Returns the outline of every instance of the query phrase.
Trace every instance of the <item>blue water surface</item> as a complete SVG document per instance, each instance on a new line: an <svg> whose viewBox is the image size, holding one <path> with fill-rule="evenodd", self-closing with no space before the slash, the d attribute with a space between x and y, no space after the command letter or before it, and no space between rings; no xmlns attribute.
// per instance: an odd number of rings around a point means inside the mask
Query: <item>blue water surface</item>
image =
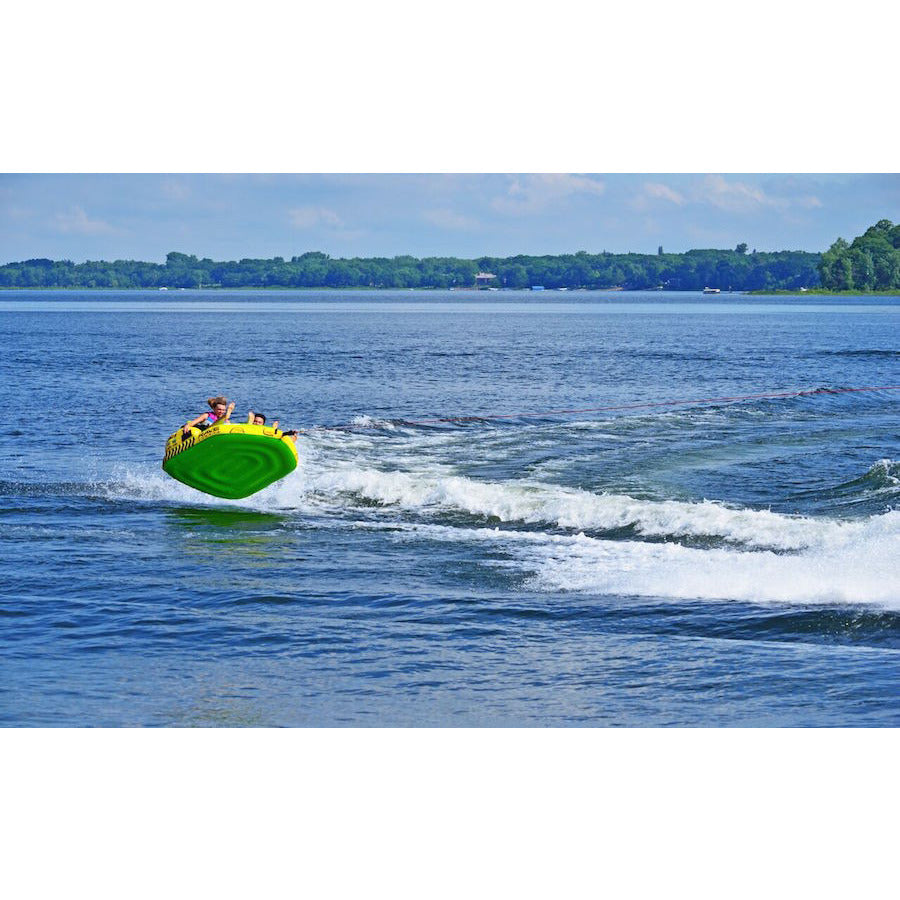
<svg viewBox="0 0 900 900"><path fill-rule="evenodd" d="M410 292L10 291L0 293L0 363L7 421L0 431L0 725L26 726L900 726L900 428L900 305L895 298L842 299L676 294ZM240 418L250 406L301 430L297 471L245 501L219 501L170 480L159 468L166 436L220 392L236 400Z"/></svg>

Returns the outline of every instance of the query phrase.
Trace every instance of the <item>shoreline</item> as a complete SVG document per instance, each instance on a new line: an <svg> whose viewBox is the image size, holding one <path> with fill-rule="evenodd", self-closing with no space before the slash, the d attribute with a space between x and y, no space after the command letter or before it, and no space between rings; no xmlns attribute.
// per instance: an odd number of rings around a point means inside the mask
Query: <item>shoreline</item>
<svg viewBox="0 0 900 900"><path fill-rule="evenodd" d="M809 296L824 296L849 298L860 297L900 297L900 290L846 291L834 291L826 289L808 289L801 292L783 289L722 291L714 295L707 294L701 289L676 290L607 288L552 288L534 291L529 288L503 288L493 291L475 288L418 287L414 288L380 287L329 287L252 286L232 287L174 288L163 289L148 287L49 287L45 286L19 287L0 286L0 294L22 292L44 293L61 292L134 293L177 295L183 293L248 293L252 292L267 293L289 292L296 293L326 292L335 294L348 293L434 293L438 292L460 294L532 294L544 296L560 294L604 294L703 295L715 300L743 296L778 296L802 299Z"/></svg>
<svg viewBox="0 0 900 900"><path fill-rule="evenodd" d="M742 292L748 295L755 296L800 296L804 297L808 295L819 296L854 297L887 296L900 296L900 289L861 291L839 291L822 288L815 288L802 291L793 291L781 289L772 289L768 290L760 289Z"/></svg>

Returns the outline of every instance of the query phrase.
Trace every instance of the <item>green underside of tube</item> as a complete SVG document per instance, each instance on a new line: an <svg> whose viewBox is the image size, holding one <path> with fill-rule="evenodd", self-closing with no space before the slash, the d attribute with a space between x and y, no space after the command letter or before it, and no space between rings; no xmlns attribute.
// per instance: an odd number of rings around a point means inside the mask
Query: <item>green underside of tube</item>
<svg viewBox="0 0 900 900"><path fill-rule="evenodd" d="M167 474L186 485L213 496L229 499L239 499L252 495L291 472L297 466L297 459L283 440L251 434L231 434L213 435L163 462L163 469Z"/></svg>

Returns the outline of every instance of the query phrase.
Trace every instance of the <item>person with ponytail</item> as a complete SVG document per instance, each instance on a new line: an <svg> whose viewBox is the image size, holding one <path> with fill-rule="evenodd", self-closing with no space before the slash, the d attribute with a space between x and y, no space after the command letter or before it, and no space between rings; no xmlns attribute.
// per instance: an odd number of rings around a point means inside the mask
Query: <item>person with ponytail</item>
<svg viewBox="0 0 900 900"><path fill-rule="evenodd" d="M207 402L210 408L210 412L204 413L194 419L189 421L184 425L182 431L186 438L194 427L202 431L219 422L228 422L235 405L233 401L229 403L226 397L220 395L208 399Z"/></svg>

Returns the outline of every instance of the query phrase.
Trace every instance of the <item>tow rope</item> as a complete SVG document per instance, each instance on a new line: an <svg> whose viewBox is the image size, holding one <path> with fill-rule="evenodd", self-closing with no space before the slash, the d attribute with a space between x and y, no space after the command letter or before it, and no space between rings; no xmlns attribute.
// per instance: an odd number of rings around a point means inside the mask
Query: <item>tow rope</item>
<svg viewBox="0 0 900 900"><path fill-rule="evenodd" d="M636 403L598 406L572 409L559 409L536 412L476 415L462 415L434 418L393 420L391 424L399 426L416 426L446 424L480 422L509 419L536 419L567 415L655 408L673 406L689 406L718 403L734 403L748 400L771 399L781 399L822 395L834 395L863 392L894 391L900 390L900 385L892 386L833 388L820 388L705 398L673 399ZM297 431L305 434L321 431L348 431L383 428L383 422L367 424L361 423L315 427Z"/></svg>

